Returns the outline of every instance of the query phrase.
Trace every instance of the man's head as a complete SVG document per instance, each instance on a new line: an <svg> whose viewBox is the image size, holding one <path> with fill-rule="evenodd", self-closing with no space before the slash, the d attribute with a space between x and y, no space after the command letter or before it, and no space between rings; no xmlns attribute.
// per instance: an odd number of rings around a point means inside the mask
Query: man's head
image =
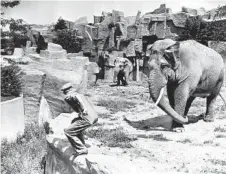
<svg viewBox="0 0 226 174"><path fill-rule="evenodd" d="M70 89L72 88L72 84L70 83L66 83L66 84L62 86L61 91L65 94L67 94Z"/></svg>

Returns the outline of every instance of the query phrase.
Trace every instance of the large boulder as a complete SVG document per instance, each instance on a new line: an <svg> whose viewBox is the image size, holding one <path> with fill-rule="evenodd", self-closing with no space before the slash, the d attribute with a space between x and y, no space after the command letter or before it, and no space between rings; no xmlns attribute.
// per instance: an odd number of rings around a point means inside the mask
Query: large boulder
<svg viewBox="0 0 226 174"><path fill-rule="evenodd" d="M88 64L87 71L88 75L87 73L88 77L88 82L89 84L93 84L96 80L96 77L97 75L100 71L100 69L96 62L89 62Z"/></svg>
<svg viewBox="0 0 226 174"><path fill-rule="evenodd" d="M46 78L46 74L42 71L33 69L26 69L24 70L23 71L24 75L23 76L23 80L24 84L23 89L24 100L25 112L25 122L26 124L32 122L37 122L38 120L39 107L40 103L41 97L44 91L44 83Z"/></svg>
<svg viewBox="0 0 226 174"><path fill-rule="evenodd" d="M63 49L61 45L52 43L48 43L48 45L47 50L50 51L61 51Z"/></svg>
<svg viewBox="0 0 226 174"><path fill-rule="evenodd" d="M128 26L135 24L136 18L136 16L127 16L129 17L125 17L125 20Z"/></svg>
<svg viewBox="0 0 226 174"><path fill-rule="evenodd" d="M66 59L67 57L67 51L63 49L59 51L55 51L41 50L40 53L40 57L51 59Z"/></svg>
<svg viewBox="0 0 226 174"><path fill-rule="evenodd" d="M38 114L41 96L44 95L50 107L53 117L57 116L63 112L65 113L70 112L70 108L64 101L64 95L62 94L61 87L65 84L69 82L76 88L79 93L85 93L87 89L87 83L88 79L87 74L87 65L89 61L87 57L74 57L69 60L65 61L59 60L53 61L55 62L50 61L42 62L32 62L28 65L21 66L25 73L24 77L25 79L25 95L24 93L25 101L25 119L31 120L38 121Z"/></svg>
<svg viewBox="0 0 226 174"><path fill-rule="evenodd" d="M124 22L125 21L124 17L124 13L120 11L112 10L112 14L113 20L115 23L118 22Z"/></svg>
<svg viewBox="0 0 226 174"><path fill-rule="evenodd" d="M166 5L165 4L161 4L159 8L155 9L152 13L151 11L151 14L159 14L167 12L166 11Z"/></svg>
<svg viewBox="0 0 226 174"><path fill-rule="evenodd" d="M219 20L224 19L226 18L226 5L222 6L218 8L216 8L206 12L202 17L203 17L203 19L211 21L215 20Z"/></svg>
<svg viewBox="0 0 226 174"><path fill-rule="evenodd" d="M100 23L98 30L98 39L103 39L105 40L109 35L109 26L108 28L109 24L110 24L114 21L113 20L111 16L106 16L103 22Z"/></svg>
<svg viewBox="0 0 226 174"><path fill-rule="evenodd" d="M150 27L151 25L150 30L150 35L155 35L160 39L161 39L165 38L166 30L166 17L164 16L158 16L154 17L155 16L151 17L151 21L150 25L151 23Z"/></svg>
<svg viewBox="0 0 226 174"><path fill-rule="evenodd" d="M170 20L172 20L174 25L177 27L185 28L186 23L187 19L190 15L187 13L181 12L177 12L179 13L170 14L172 15L167 15L167 21Z"/></svg>
<svg viewBox="0 0 226 174"><path fill-rule="evenodd" d="M88 23L87 17L85 16L83 17L81 17L77 19L74 23L73 29L74 28L75 29L76 28L80 25L87 25Z"/></svg>
<svg viewBox="0 0 226 174"><path fill-rule="evenodd" d="M63 49L61 45L52 43L48 43L48 49L46 50L41 50L40 53L40 57L51 59L66 59L67 57L67 51L64 49Z"/></svg>
<svg viewBox="0 0 226 174"><path fill-rule="evenodd" d="M204 15L206 12L205 8L202 7L197 10L197 15Z"/></svg>
<svg viewBox="0 0 226 174"><path fill-rule="evenodd" d="M197 15L197 10L195 9L190 8L183 6L182 8L182 12L188 13L192 15Z"/></svg>
<svg viewBox="0 0 226 174"><path fill-rule="evenodd" d="M99 148L102 144L96 140L92 139L86 140L86 144L91 146L88 149L88 155L73 156L74 151L66 137L63 130L70 125L71 121L78 115L75 113L68 114L62 113L56 118L50 121L49 125L51 134L48 134L46 138L47 140L47 150L45 170L45 174L56 174L54 173L63 174L126 174L149 173L154 170L152 166L148 165L151 162L144 158L134 158L121 155L119 156L113 154L111 155L103 154L104 152L103 148Z"/></svg>

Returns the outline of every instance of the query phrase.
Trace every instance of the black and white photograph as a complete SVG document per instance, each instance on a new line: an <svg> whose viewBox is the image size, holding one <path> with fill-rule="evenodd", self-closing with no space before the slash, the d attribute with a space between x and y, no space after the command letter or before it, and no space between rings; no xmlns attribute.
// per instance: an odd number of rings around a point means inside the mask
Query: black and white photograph
<svg viewBox="0 0 226 174"><path fill-rule="evenodd" d="M8 174L226 174L226 0L147 0L143 1L125 0L82 1L74 0L1 0L1 120L1 174Z"/></svg>

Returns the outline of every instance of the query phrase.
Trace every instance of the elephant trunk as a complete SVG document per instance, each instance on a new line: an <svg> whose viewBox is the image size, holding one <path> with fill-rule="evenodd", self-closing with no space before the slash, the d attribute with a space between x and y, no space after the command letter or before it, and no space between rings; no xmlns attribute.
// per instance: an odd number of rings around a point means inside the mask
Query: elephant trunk
<svg viewBox="0 0 226 174"><path fill-rule="evenodd" d="M186 124L188 122L188 118L187 117L185 118L180 115L172 108L167 100L167 98L163 95L164 91L165 85L162 84L161 79L157 78L155 75L155 73L151 73L149 77L149 89L150 95L153 100L156 104L158 106L170 116L176 121L182 124ZM156 82L156 79L158 79L158 82Z"/></svg>

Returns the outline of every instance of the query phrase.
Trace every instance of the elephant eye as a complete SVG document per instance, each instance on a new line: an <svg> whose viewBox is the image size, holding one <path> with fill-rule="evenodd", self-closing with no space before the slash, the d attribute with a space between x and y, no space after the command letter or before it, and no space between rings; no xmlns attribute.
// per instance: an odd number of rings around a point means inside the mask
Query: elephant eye
<svg viewBox="0 0 226 174"><path fill-rule="evenodd" d="M161 65L161 69L163 69L167 67L168 68L171 66L167 63L161 63L160 67Z"/></svg>
<svg viewBox="0 0 226 174"><path fill-rule="evenodd" d="M157 54L159 52L157 50L153 50L152 53L153 54Z"/></svg>

